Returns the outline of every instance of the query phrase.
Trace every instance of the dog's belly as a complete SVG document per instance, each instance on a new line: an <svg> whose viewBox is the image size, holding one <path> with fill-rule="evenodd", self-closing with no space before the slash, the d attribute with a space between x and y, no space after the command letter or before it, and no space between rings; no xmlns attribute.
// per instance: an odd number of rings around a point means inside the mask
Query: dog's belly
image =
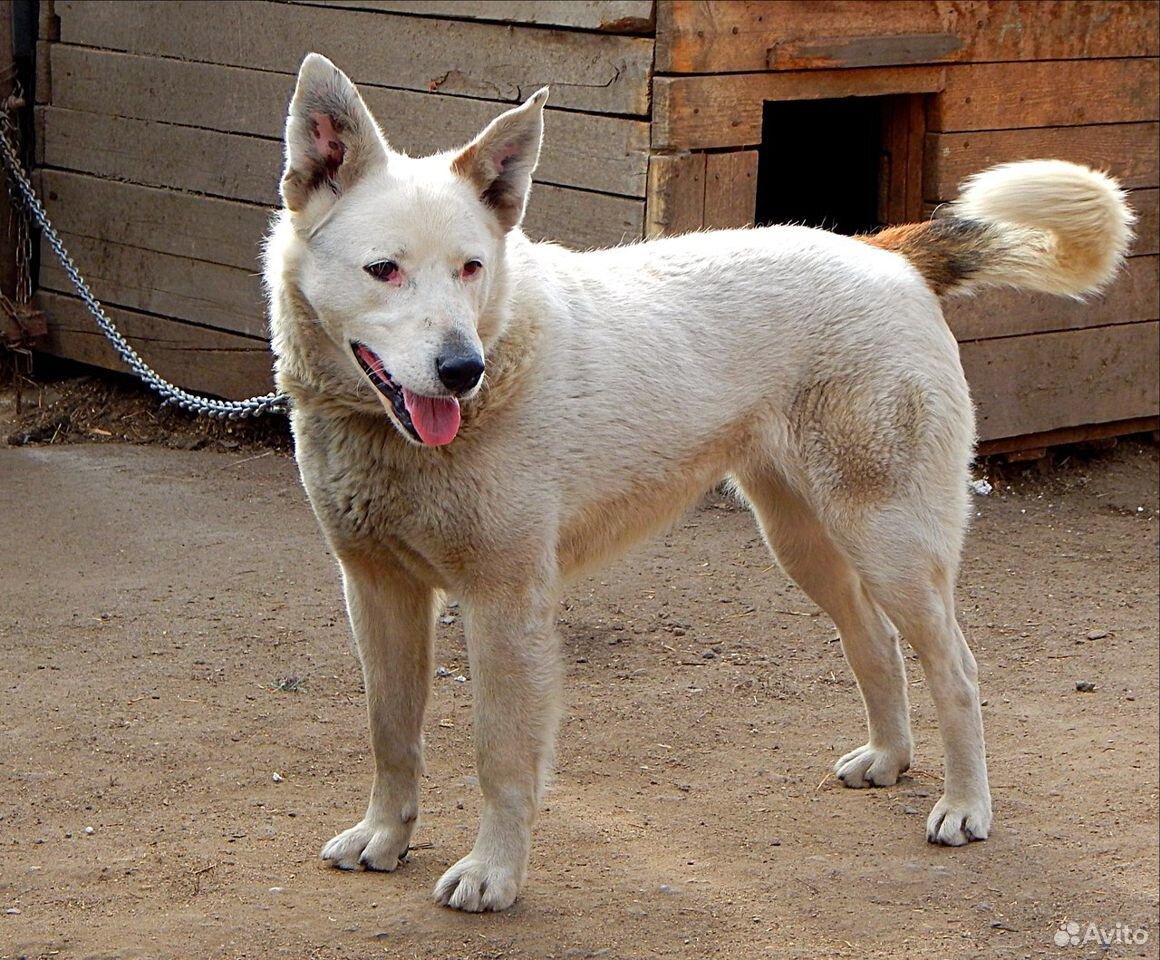
<svg viewBox="0 0 1160 960"><path fill-rule="evenodd" d="M639 465L637 473L610 472L586 485L572 484L563 504L556 552L558 568L564 577L575 577L615 559L638 543L671 527L713 486L744 463L753 445L748 430L739 428L707 440L676 457L652 458Z"/></svg>
<svg viewBox="0 0 1160 960"><path fill-rule="evenodd" d="M562 576L572 578L592 571L615 559L640 542L672 526L713 482L709 481L697 487L678 491L664 490L654 498L624 496L599 500L576 513L569 524L561 532L557 548L557 563Z"/></svg>

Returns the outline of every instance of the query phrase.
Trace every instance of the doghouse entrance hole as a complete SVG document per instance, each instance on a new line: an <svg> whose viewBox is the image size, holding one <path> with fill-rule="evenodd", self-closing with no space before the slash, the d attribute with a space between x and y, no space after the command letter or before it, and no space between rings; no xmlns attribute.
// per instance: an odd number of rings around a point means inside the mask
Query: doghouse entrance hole
<svg viewBox="0 0 1160 960"><path fill-rule="evenodd" d="M898 117L915 115L908 108L912 96L880 96L800 101L764 102L762 140L759 153L755 219L757 224L802 224L846 234L870 232L884 225L906 199L888 194L901 192L906 176L891 175L891 154L914 141L913 135L898 136Z"/></svg>

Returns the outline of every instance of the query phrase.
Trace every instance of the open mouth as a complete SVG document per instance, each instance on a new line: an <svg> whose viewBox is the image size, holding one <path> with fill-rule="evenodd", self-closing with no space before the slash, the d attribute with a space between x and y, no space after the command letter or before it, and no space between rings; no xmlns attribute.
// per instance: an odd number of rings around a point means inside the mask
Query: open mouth
<svg viewBox="0 0 1160 960"><path fill-rule="evenodd" d="M461 418L458 399L451 397L430 397L415 393L395 383L378 355L363 343L352 341L350 345L357 363L384 400L389 409L406 434L421 444L436 446L450 443L458 433Z"/></svg>

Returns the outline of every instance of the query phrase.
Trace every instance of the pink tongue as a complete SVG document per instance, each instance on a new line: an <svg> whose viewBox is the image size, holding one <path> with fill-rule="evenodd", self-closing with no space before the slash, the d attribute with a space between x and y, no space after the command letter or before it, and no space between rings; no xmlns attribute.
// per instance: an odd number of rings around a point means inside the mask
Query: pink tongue
<svg viewBox="0 0 1160 960"><path fill-rule="evenodd" d="M413 393L404 387L402 391L405 406L417 432L425 444L437 446L449 443L456 437L460 424L460 409L458 400L453 397L439 398L422 396Z"/></svg>

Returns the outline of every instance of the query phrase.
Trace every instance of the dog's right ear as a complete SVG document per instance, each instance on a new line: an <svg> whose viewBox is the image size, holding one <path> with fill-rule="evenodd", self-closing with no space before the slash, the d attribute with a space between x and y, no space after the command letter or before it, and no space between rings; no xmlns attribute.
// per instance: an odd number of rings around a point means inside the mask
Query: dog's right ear
<svg viewBox="0 0 1160 960"><path fill-rule="evenodd" d="M358 180L387 159L386 143L357 90L349 78L326 58L316 53L309 53L302 62L287 118L285 136L285 168L281 183L281 194L285 208L295 215L310 209L319 216L331 207L338 197Z"/></svg>

